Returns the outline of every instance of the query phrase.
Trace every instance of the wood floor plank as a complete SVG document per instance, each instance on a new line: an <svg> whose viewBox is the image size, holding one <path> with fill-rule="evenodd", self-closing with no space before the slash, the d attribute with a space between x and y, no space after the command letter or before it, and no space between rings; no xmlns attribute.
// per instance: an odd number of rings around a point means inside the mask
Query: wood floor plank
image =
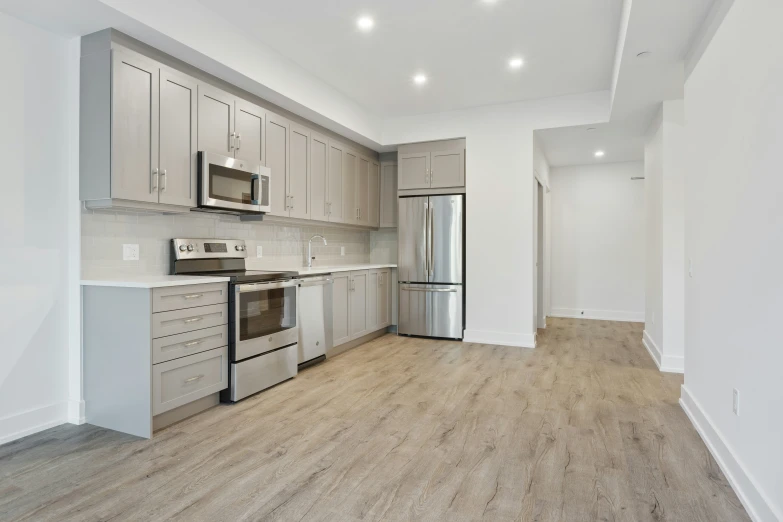
<svg viewBox="0 0 783 522"><path fill-rule="evenodd" d="M539 331L536 350L387 335L301 372L296 378L234 405L221 405L156 433L152 440L143 440L96 427L64 425L0 446L0 521L180 520L184 521L267 520L321 522L414 521L748 521L747 515L719 468L678 404L681 376L660 373L641 344L641 324L551 318L547 329Z"/></svg>

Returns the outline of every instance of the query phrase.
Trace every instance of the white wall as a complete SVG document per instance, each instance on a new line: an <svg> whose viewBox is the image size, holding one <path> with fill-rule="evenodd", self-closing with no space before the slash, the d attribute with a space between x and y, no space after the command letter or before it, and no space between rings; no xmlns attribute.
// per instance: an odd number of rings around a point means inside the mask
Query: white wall
<svg viewBox="0 0 783 522"><path fill-rule="evenodd" d="M552 237L552 315L558 317L581 317L595 319L630 321L642 321L644 317L645 241L644 183L630 178L644 176L643 162L597 164L553 168L550 172Z"/></svg>
<svg viewBox="0 0 783 522"><path fill-rule="evenodd" d="M646 265L645 320L644 342L660 366L661 348L663 344L663 301L663 280L662 269L663 235L662 231L663 221L662 217L663 195L663 135L662 112L659 112L646 137L644 166L645 210Z"/></svg>
<svg viewBox="0 0 783 522"><path fill-rule="evenodd" d="M755 520L764 521L783 520L783 392L780 318L783 314L783 179L781 173L783 142L783 33L780 29L783 5L779 0L736 0L686 83L685 98L688 169L685 184L685 255L693 262L693 276L685 281L685 382L681 401ZM740 396L739 416L732 412L732 389L738 389Z"/></svg>
<svg viewBox="0 0 783 522"><path fill-rule="evenodd" d="M0 337L4 340L0 349L0 443L64 422L68 415L69 315L69 234L72 217L69 204L70 134L76 113L71 103L74 73L78 73L70 42L0 13L0 61L3 65L4 81L0 82L0 153L4 160L2 174L3 202L0 206L0 293Z"/></svg>
<svg viewBox="0 0 783 522"><path fill-rule="evenodd" d="M550 172L550 166L536 132L534 133L533 164L534 175L543 188L543 237L538 239L543 240L543 283L540 289L536 283L535 293L536 299L535 316L538 320L537 328L546 328L546 318L551 312L551 213ZM539 293L543 293L543 313L538 312ZM538 246L537 241L533 250L534 256L533 262L535 267ZM535 216L537 220L539 214L537 207ZM535 277L537 283L537 274L534 270ZM536 230L538 230L538 225L536 221ZM534 190L539 189L534 185ZM535 197L536 205L538 201Z"/></svg>
<svg viewBox="0 0 783 522"><path fill-rule="evenodd" d="M535 129L593 123L606 120L609 106L608 91L442 113L398 118L385 121L382 143L406 143L460 137L467 138L466 175L467 198L466 241L466 266L467 292L465 341L533 347L535 337L534 312L534 236L533 133Z"/></svg>

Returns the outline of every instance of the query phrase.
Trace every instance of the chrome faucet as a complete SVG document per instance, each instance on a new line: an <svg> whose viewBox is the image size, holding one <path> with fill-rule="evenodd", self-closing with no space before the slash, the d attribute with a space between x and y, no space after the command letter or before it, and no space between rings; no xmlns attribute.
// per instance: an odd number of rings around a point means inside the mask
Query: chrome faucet
<svg viewBox="0 0 783 522"><path fill-rule="evenodd" d="M314 258L312 255L311 251L312 247L312 240L318 238L319 238L324 241L323 242L326 247L327 243L327 240L321 235L315 235L310 238L310 239L308 243L308 249L307 264L308 268L312 268L312 261Z"/></svg>

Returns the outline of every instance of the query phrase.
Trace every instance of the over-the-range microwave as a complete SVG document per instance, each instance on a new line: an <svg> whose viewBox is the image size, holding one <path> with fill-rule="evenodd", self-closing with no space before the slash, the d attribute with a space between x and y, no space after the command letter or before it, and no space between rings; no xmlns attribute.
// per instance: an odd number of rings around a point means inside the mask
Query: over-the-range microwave
<svg viewBox="0 0 783 522"><path fill-rule="evenodd" d="M198 151L198 210L202 211L233 214L262 214L270 211L270 195L271 169L257 163L203 151Z"/></svg>

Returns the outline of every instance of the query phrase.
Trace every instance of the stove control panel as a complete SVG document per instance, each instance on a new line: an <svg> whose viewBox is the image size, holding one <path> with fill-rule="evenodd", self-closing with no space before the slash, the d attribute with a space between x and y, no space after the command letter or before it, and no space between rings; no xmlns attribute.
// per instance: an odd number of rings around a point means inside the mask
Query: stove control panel
<svg viewBox="0 0 783 522"><path fill-rule="evenodd" d="M186 239L172 239L172 245L174 256L176 260L189 259L210 259L247 258L247 253L245 240L237 239Z"/></svg>

